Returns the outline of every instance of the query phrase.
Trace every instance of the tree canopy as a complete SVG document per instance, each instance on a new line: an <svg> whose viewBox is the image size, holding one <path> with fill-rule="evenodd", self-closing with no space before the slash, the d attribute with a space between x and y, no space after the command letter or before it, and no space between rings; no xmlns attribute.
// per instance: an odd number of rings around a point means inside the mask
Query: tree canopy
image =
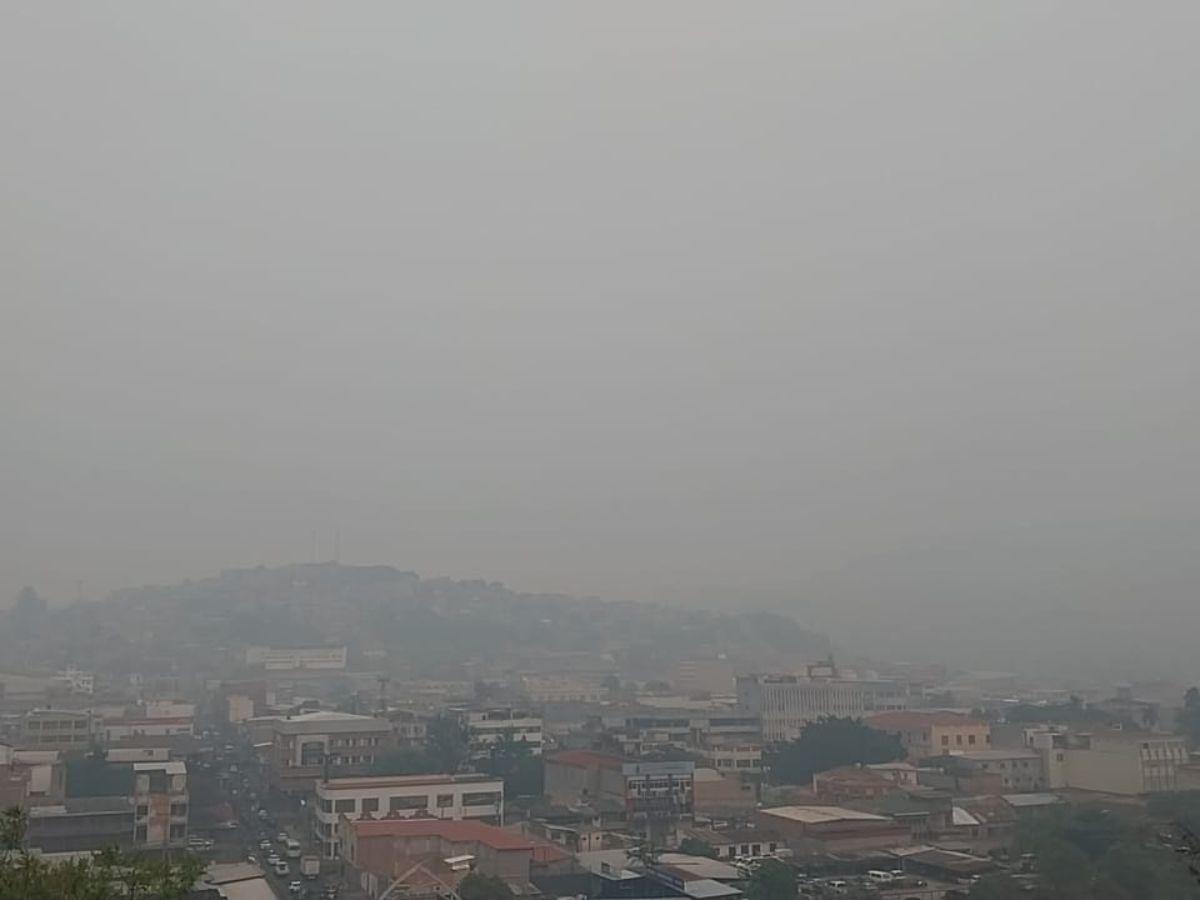
<svg viewBox="0 0 1200 900"><path fill-rule="evenodd" d="M499 877L472 872L463 879L458 888L458 894L461 900L514 900L514 895L510 887Z"/></svg>
<svg viewBox="0 0 1200 900"><path fill-rule="evenodd" d="M746 895L749 900L795 900L797 893L795 871L787 864L774 859L767 859L755 869L746 886Z"/></svg>
<svg viewBox="0 0 1200 900"><path fill-rule="evenodd" d="M174 860L139 856L110 849L88 858L59 862L46 860L29 852L24 844L27 819L24 811L14 807L0 813L0 898L20 898L24 900L166 900L184 900L204 870L204 863L188 854Z"/></svg>
<svg viewBox="0 0 1200 900"><path fill-rule="evenodd" d="M768 757L771 781L781 784L803 784L810 781L813 774L843 765L883 763L902 759L905 754L903 746L895 736L866 726L859 720L849 718L823 717L806 725L797 739L776 748Z"/></svg>
<svg viewBox="0 0 1200 900"><path fill-rule="evenodd" d="M1023 824L1017 834L1017 850L1034 855L1038 886L1032 894L1013 877L1002 874L989 875L974 885L969 895L972 900L1162 900L1186 900L1200 898L1200 888L1189 872L1185 860L1155 839L1157 826L1153 820L1114 808L1085 806L1054 809L1041 814Z"/></svg>
<svg viewBox="0 0 1200 900"><path fill-rule="evenodd" d="M1200 747L1200 690L1195 687L1191 687L1185 692L1183 706L1178 715L1177 723L1179 732L1187 738L1190 745L1194 748Z"/></svg>
<svg viewBox="0 0 1200 900"><path fill-rule="evenodd" d="M712 845L702 840L691 837L686 837L680 842L679 849L681 853L697 856L710 857L715 858L716 852Z"/></svg>

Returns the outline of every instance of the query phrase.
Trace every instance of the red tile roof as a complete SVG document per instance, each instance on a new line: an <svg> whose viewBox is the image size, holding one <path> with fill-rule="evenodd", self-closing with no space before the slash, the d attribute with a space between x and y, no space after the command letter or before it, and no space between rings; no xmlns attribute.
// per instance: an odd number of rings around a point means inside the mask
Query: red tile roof
<svg viewBox="0 0 1200 900"><path fill-rule="evenodd" d="M533 850L533 844L524 838L498 827L468 820L459 821L427 818L372 819L350 820L349 825L357 838L382 836L405 837L436 836L448 841L464 843L477 842L496 850Z"/></svg>
<svg viewBox="0 0 1200 900"><path fill-rule="evenodd" d="M893 730L912 729L933 726L984 727L987 723L963 714L943 711L928 711L911 710L907 711L885 712L866 716L863 722L871 727L884 730Z"/></svg>
<svg viewBox="0 0 1200 900"><path fill-rule="evenodd" d="M548 761L558 764L581 768L597 768L620 769L624 762L622 758L614 755L588 750L568 750L549 756Z"/></svg>

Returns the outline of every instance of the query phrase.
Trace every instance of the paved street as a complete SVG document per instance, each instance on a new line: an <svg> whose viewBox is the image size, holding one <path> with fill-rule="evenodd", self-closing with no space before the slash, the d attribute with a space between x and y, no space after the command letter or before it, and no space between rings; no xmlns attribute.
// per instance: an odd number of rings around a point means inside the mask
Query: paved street
<svg viewBox="0 0 1200 900"><path fill-rule="evenodd" d="M215 843L204 855L216 862L254 861L261 867L277 896L289 900L321 900L337 880L324 860L321 875L315 880L304 879L300 872L300 859L289 854L281 835L297 841L301 844L300 855L320 855L307 826L306 809L296 801L271 792L266 784L256 758L249 749L227 745L215 753L213 759L196 771L194 783L217 808L228 806L237 828L228 827L227 822L199 821L192 827L192 834L209 838ZM286 874L277 873L270 859L277 855L287 868ZM299 892L291 889L295 883Z"/></svg>

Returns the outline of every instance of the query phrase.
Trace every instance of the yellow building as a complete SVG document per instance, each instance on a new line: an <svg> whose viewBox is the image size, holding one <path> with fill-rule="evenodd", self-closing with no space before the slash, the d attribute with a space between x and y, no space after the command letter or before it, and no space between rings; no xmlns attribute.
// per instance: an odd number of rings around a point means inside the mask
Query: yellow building
<svg viewBox="0 0 1200 900"><path fill-rule="evenodd" d="M911 710L873 714L864 718L865 725L897 736L911 760L944 755L952 755L991 748L990 725L986 722L969 716L951 712Z"/></svg>

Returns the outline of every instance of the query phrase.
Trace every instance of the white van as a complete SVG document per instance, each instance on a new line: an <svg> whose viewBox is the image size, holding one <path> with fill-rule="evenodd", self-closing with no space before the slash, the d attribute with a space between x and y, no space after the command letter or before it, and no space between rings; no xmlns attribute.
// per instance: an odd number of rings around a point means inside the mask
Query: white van
<svg viewBox="0 0 1200 900"><path fill-rule="evenodd" d="M891 882L895 879L893 875L890 871L876 870L869 870L867 874L869 879L877 883L886 883Z"/></svg>
<svg viewBox="0 0 1200 900"><path fill-rule="evenodd" d="M285 842L286 852L286 856L289 858L296 859L300 858L302 850L300 842L293 838L287 838Z"/></svg>

